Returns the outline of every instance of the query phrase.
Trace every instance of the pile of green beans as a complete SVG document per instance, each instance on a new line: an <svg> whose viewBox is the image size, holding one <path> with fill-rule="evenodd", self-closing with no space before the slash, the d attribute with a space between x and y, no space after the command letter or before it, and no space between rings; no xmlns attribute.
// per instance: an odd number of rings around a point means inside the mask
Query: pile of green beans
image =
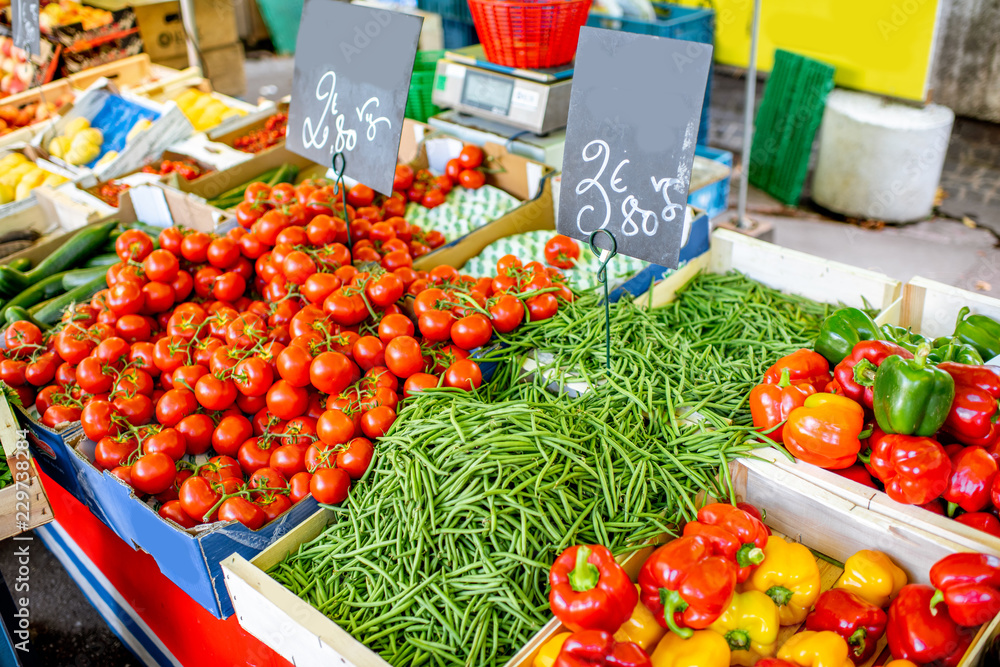
<svg viewBox="0 0 1000 667"><path fill-rule="evenodd" d="M740 276L703 276L696 279L673 304L649 311L624 300L612 307L612 369L604 368L604 308L597 296L582 296L551 319L522 327L493 358L500 364L492 381L474 394L445 389L424 392L406 404L389 434L379 441L376 460L325 531L272 569L270 574L393 665L502 665L549 619L547 575L551 562L567 545L600 542L619 554L635 549L696 515L698 496L731 497L727 461L750 454L759 443L750 429L745 395L772 361L812 340L828 308L778 294ZM525 352L536 348L556 353L554 361L528 380L520 369ZM588 381L592 389L577 397L549 390L552 376Z"/></svg>

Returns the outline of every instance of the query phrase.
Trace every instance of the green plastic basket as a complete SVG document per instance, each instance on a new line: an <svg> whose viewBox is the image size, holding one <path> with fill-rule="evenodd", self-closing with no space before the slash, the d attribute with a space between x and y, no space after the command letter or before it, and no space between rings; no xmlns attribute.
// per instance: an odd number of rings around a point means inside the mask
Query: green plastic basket
<svg viewBox="0 0 1000 667"><path fill-rule="evenodd" d="M414 65L405 111L405 116L420 122L426 122L428 118L438 113L440 109L432 103L432 95L437 62L444 55L444 51L437 50L433 51L418 51L415 56Z"/></svg>
<svg viewBox="0 0 1000 667"><path fill-rule="evenodd" d="M257 0L258 9L268 29L276 52L280 54L293 54L295 51L299 25L303 8L303 0Z"/></svg>

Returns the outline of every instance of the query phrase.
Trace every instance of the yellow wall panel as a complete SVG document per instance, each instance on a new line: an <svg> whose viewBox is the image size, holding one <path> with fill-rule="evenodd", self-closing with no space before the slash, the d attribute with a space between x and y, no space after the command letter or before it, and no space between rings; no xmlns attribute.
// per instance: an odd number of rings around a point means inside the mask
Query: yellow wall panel
<svg viewBox="0 0 1000 667"><path fill-rule="evenodd" d="M761 71L771 71L775 49L781 48L826 62L836 67L835 83L845 87L907 99L923 101L926 97L938 4L937 0L762 0L758 65ZM748 66L753 0L714 0L712 4L717 12L715 54L716 62L742 67ZM675 0L679 5L706 6L705 0Z"/></svg>

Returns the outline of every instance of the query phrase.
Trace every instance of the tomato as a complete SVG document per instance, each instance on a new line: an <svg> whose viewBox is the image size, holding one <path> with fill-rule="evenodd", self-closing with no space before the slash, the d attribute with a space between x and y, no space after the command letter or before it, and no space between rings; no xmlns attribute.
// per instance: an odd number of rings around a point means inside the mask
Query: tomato
<svg viewBox="0 0 1000 667"><path fill-rule="evenodd" d="M105 400L91 400L83 409L80 416L83 430L89 439L98 442L104 437L118 435L121 431L121 424L115 419L118 415L111 403Z"/></svg>
<svg viewBox="0 0 1000 667"><path fill-rule="evenodd" d="M319 439L328 446L334 446L342 444L354 437L356 426L354 420L343 411L339 409L328 409L318 419L316 428Z"/></svg>
<svg viewBox="0 0 1000 667"><path fill-rule="evenodd" d="M524 305L520 299L511 295L504 295L497 298L494 304L489 306L489 310L493 327L500 333L507 333L517 328L523 322L525 311Z"/></svg>
<svg viewBox="0 0 1000 667"><path fill-rule="evenodd" d="M277 518L286 511L292 507L292 502L287 494L279 493L275 493L266 495L257 501L258 505L265 514L265 524Z"/></svg>
<svg viewBox="0 0 1000 667"><path fill-rule="evenodd" d="M212 432L211 439L212 448L219 454L233 457L237 456L240 448L243 443L252 437L253 433L250 421L242 415L228 415L222 419Z"/></svg>
<svg viewBox="0 0 1000 667"><path fill-rule="evenodd" d="M258 437L251 437L244 441L240 446L237 455L238 462L245 475L251 475L258 470L266 467L269 465L271 454L278 446L275 441Z"/></svg>
<svg viewBox="0 0 1000 667"><path fill-rule="evenodd" d="M215 411L224 410L230 407L235 400L237 393L236 387L231 379L223 379L210 374L206 374L199 378L195 386L195 394L198 401L206 410Z"/></svg>
<svg viewBox="0 0 1000 667"><path fill-rule="evenodd" d="M452 158L446 163L445 174L453 183L457 183L459 179L459 175L464 168L462 166L458 158Z"/></svg>
<svg viewBox="0 0 1000 667"><path fill-rule="evenodd" d="M184 234L181 227L167 227L160 232L158 236L159 245L161 249L179 256Z"/></svg>
<svg viewBox="0 0 1000 667"><path fill-rule="evenodd" d="M282 230L276 238L275 251L280 246L290 246L293 250L295 246L305 246L309 241L307 232L303 226L296 226L292 225Z"/></svg>
<svg viewBox="0 0 1000 667"><path fill-rule="evenodd" d="M306 447L301 445L293 444L289 444L280 446L272 451L269 461L269 466L281 474L284 479L288 479L298 472L306 471L306 465L305 461Z"/></svg>
<svg viewBox="0 0 1000 667"><path fill-rule="evenodd" d="M350 478L346 472L336 468L331 469L322 469L314 473L310 481L310 492L319 503L331 505L342 503L347 497L350 486Z"/></svg>
<svg viewBox="0 0 1000 667"><path fill-rule="evenodd" d="M86 392L93 394L108 392L113 385L114 378L112 374L105 372L105 367L99 358L95 356L87 356L76 367L76 383Z"/></svg>
<svg viewBox="0 0 1000 667"><path fill-rule="evenodd" d="M115 251L122 262L127 262L130 260L141 262L154 250L154 244L152 239L146 233L139 230L129 229L120 234L115 242Z"/></svg>
<svg viewBox="0 0 1000 667"><path fill-rule="evenodd" d="M149 340L152 334L152 326L149 318L138 315L131 314L122 316L116 321L115 330L118 336L130 343L145 341Z"/></svg>
<svg viewBox="0 0 1000 667"><path fill-rule="evenodd" d="M384 365L384 345L380 339L374 336L362 336L354 344L352 350L352 355L353 359L361 369L366 371L373 367Z"/></svg>
<svg viewBox="0 0 1000 667"><path fill-rule="evenodd" d="M292 419L287 422L281 435L281 443L284 445L299 445L305 447L316 441L316 429L317 419L307 415ZM312 395L310 402L311 407L315 401L319 415L322 413L322 402L318 395Z"/></svg>
<svg viewBox="0 0 1000 667"><path fill-rule="evenodd" d="M42 333L38 326L29 321L17 321L7 327L4 337L8 354L16 355L25 354L29 354L42 345L43 339Z"/></svg>
<svg viewBox="0 0 1000 667"><path fill-rule="evenodd" d="M0 379L8 385L12 387L17 387L25 384L26 380L25 375L27 364L24 360L4 359L0 362Z"/></svg>
<svg viewBox="0 0 1000 667"><path fill-rule="evenodd" d="M47 352L37 357L36 360L28 364L25 369L25 380L33 386L41 386L46 385L53 381L57 369L59 365L58 356L53 352Z"/></svg>
<svg viewBox="0 0 1000 667"><path fill-rule="evenodd" d="M113 394L122 393L139 393L150 396L154 389L154 384L152 376L140 369L132 367L122 372L115 381L112 388Z"/></svg>
<svg viewBox="0 0 1000 667"><path fill-rule="evenodd" d="M296 201L296 195L294 186L288 183L279 183L271 188L269 200L276 205L280 206L292 203Z"/></svg>
<svg viewBox="0 0 1000 667"><path fill-rule="evenodd" d="M212 295L217 299L224 301L234 301L242 296L246 289L246 281L244 277L237 273L231 271L222 274L217 277L212 287Z"/></svg>
<svg viewBox="0 0 1000 667"><path fill-rule="evenodd" d="M250 183L244 191L244 201L252 204L266 201L271 199L271 187L265 183L261 182Z"/></svg>
<svg viewBox="0 0 1000 667"><path fill-rule="evenodd" d="M194 284L193 279L188 271L180 270L174 279L169 284L174 293L175 301L178 302L185 300L190 295L193 290Z"/></svg>
<svg viewBox="0 0 1000 667"><path fill-rule="evenodd" d="M527 302L528 310L531 322L538 321L551 318L558 311L558 302L555 296L551 293L544 293L531 298Z"/></svg>
<svg viewBox="0 0 1000 667"><path fill-rule="evenodd" d="M67 362L64 362L59 365L56 371L55 380L59 386L64 387L76 384L75 371L75 366L73 366Z"/></svg>
<svg viewBox="0 0 1000 667"><path fill-rule="evenodd" d="M369 187L359 183L354 186L348 191L347 196L348 204L356 208L370 206L374 200L375 196L375 192Z"/></svg>
<svg viewBox="0 0 1000 667"><path fill-rule="evenodd" d="M578 244L572 238L562 235L556 235L546 242L544 249L544 253L547 263L555 267L565 269L573 268L575 264L575 260L579 258L580 252Z"/></svg>
<svg viewBox="0 0 1000 667"><path fill-rule="evenodd" d="M194 392L187 389L171 389L162 396L156 406L156 415L158 422L166 426L174 426L184 417L194 412L198 406Z"/></svg>
<svg viewBox="0 0 1000 667"><path fill-rule="evenodd" d="M445 386L459 388L467 390L478 388L482 385L482 376L481 371L477 363L471 360L465 359L461 359L449 366L444 375L444 382Z"/></svg>
<svg viewBox="0 0 1000 667"><path fill-rule="evenodd" d="M289 500L294 504L310 495L309 487L311 482L312 474L308 472L301 472L294 475L289 481Z"/></svg>
<svg viewBox="0 0 1000 667"><path fill-rule="evenodd" d="M198 525L183 509L183 507L179 500L169 500L159 507L158 513L162 518L172 521L185 529L194 527Z"/></svg>
<svg viewBox="0 0 1000 667"><path fill-rule="evenodd" d="M154 495L169 489L176 475L175 461L165 454L157 452L143 455L133 464L131 472L131 482L136 489L147 494Z"/></svg>
<svg viewBox="0 0 1000 667"><path fill-rule="evenodd" d="M232 267L240 257L240 250L237 242L230 238L226 237L220 237L212 240L207 249L206 258L210 265L224 271Z"/></svg>
<svg viewBox="0 0 1000 667"><path fill-rule="evenodd" d="M95 465L102 470L110 470L123 464L137 449L137 444L134 438L119 438L107 436L98 440L95 449Z"/></svg>
<svg viewBox="0 0 1000 667"><path fill-rule="evenodd" d="M193 232L185 236L181 244L180 253L185 259L194 264L203 264L207 259L208 248L213 239L207 234L203 232Z"/></svg>
<svg viewBox="0 0 1000 667"><path fill-rule="evenodd" d="M117 317L128 314L137 314L143 309L145 301L141 286L133 282L119 282L108 290L107 302L110 308Z"/></svg>
<svg viewBox="0 0 1000 667"><path fill-rule="evenodd" d="M180 432L173 428L164 428L143 441L142 447L145 454L161 453L166 455L174 461L181 459L186 453L186 441L184 437Z"/></svg>
<svg viewBox="0 0 1000 667"><path fill-rule="evenodd" d="M209 369L200 364L188 364L179 367L172 372L170 377L173 388L194 390L199 379L209 373Z"/></svg>
<svg viewBox="0 0 1000 667"><path fill-rule="evenodd" d="M451 335L451 330L456 318L450 311L444 310L428 310L419 316L418 325L423 338L428 341L437 342L443 342L448 340Z"/></svg>
<svg viewBox="0 0 1000 667"><path fill-rule="evenodd" d="M351 479L356 480L361 478L370 466L374 453L373 445L368 439L359 437L351 440L344 449L340 450L336 456L336 467L346 472Z"/></svg>
<svg viewBox="0 0 1000 667"><path fill-rule="evenodd" d="M160 374L160 370L155 363L155 344L147 341L142 341L133 344L130 349L128 361L136 368L144 371L155 377Z"/></svg>
<svg viewBox="0 0 1000 667"><path fill-rule="evenodd" d="M413 336L415 329L413 322L407 316L400 314L384 315L379 324L378 331L379 339L386 345L393 339L400 336Z"/></svg>
<svg viewBox="0 0 1000 667"><path fill-rule="evenodd" d="M248 396L264 396L273 382L273 374L270 363L257 356L253 356L238 362L234 368L232 379L238 391L242 394Z"/></svg>
<svg viewBox="0 0 1000 667"><path fill-rule="evenodd" d="M484 186L486 181L485 173L477 170L465 169L459 175L458 183L464 188L473 190L478 189Z"/></svg>
<svg viewBox="0 0 1000 667"><path fill-rule="evenodd" d="M414 182L414 170L408 165L402 164L396 166L393 184L393 190L397 190L404 191L410 188Z"/></svg>
<svg viewBox="0 0 1000 667"><path fill-rule="evenodd" d="M137 426L145 424L152 420L155 410L153 401L150 397L142 394L131 395L120 395L114 398L112 403L118 413L128 421L132 425Z"/></svg>
<svg viewBox="0 0 1000 667"><path fill-rule="evenodd" d="M436 388L439 384L439 380L438 376L425 373L416 373L408 378L404 384L403 389L403 393L404 397L409 398L420 391L425 389Z"/></svg>
<svg viewBox="0 0 1000 667"><path fill-rule="evenodd" d="M362 297L357 294L345 295L343 289L334 292L324 301L323 310L338 324L344 326L351 326L361 323L369 316L368 310Z"/></svg>
<svg viewBox="0 0 1000 667"><path fill-rule="evenodd" d="M457 158L461 167L466 170L470 169L474 169L478 167L482 164L484 157L482 149L477 146L469 144L464 146Z"/></svg>
<svg viewBox="0 0 1000 667"><path fill-rule="evenodd" d="M143 285L141 289L143 296L143 305L142 312L150 314L162 313L168 310L174 305L175 299L174 291L170 285L163 282L154 281Z"/></svg>
<svg viewBox="0 0 1000 667"><path fill-rule="evenodd" d="M240 496L236 496L225 499L218 510L218 517L220 521L237 521L251 530L257 530L262 527L267 519L266 515L260 507Z"/></svg>
<svg viewBox="0 0 1000 667"><path fill-rule="evenodd" d="M386 365L391 372L398 377L405 378L423 370L424 362L420 345L412 336L399 336L394 338L386 345L385 354Z"/></svg>
<svg viewBox="0 0 1000 667"><path fill-rule="evenodd" d="M315 305L321 306L327 297L333 292L341 286L341 281L337 276L331 273L314 273L305 280L302 286L301 291L302 295L311 303Z"/></svg>
<svg viewBox="0 0 1000 667"><path fill-rule="evenodd" d="M435 208L445 202L446 196L444 192L435 187L426 191L420 201L421 205L429 209Z"/></svg>
<svg viewBox="0 0 1000 667"><path fill-rule="evenodd" d="M306 449L305 458L306 471L312 473L321 468L331 468L336 467L337 449L322 442L318 442L311 445Z"/></svg>
<svg viewBox="0 0 1000 667"><path fill-rule="evenodd" d="M254 224L252 233L264 244L271 246L275 245L278 234L290 224L289 217L277 209L268 211Z"/></svg>
<svg viewBox="0 0 1000 667"><path fill-rule="evenodd" d="M309 403L309 392L304 388L296 387L284 380L280 380L272 384L266 395L267 408L274 416L284 420L292 419L305 413Z"/></svg>
<svg viewBox="0 0 1000 667"><path fill-rule="evenodd" d="M252 313L242 313L228 326L226 334L226 340L229 345L244 349L249 349L266 338L266 326L262 318Z"/></svg>
<svg viewBox="0 0 1000 667"><path fill-rule="evenodd" d="M215 491L211 482L197 474L185 479L181 485L178 494L178 501L184 511L190 518L199 523L208 520L213 520L215 516L206 517L220 499L220 494Z"/></svg>
<svg viewBox="0 0 1000 667"><path fill-rule="evenodd" d="M351 384L354 372L353 364L347 356L339 352L329 351L315 357L310 366L309 374L312 385L321 392L329 394L338 394Z"/></svg>
<svg viewBox="0 0 1000 667"><path fill-rule="evenodd" d="M488 318L478 313L473 313L458 320L451 328L451 338L456 346L465 350L472 350L482 346L489 342L493 332L493 326Z"/></svg>

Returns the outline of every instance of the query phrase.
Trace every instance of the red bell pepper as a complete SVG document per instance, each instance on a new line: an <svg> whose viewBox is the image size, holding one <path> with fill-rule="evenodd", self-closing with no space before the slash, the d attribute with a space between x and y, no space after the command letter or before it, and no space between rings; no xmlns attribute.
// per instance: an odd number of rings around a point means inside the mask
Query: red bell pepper
<svg viewBox="0 0 1000 667"><path fill-rule="evenodd" d="M807 348L803 348L781 358L777 361L765 372L762 382L766 384L779 384L786 369L789 374L789 380L792 385L810 385L813 389L812 393L821 389L831 381L829 362L820 354Z"/></svg>
<svg viewBox="0 0 1000 667"><path fill-rule="evenodd" d="M806 398L815 392L815 388L810 384L805 383L797 385L790 384L788 369L784 369L778 383L766 383L755 386L751 391L749 397L749 405L754 426L759 430L770 431L767 436L779 443L783 443L784 422L792 410L803 405Z"/></svg>
<svg viewBox="0 0 1000 667"><path fill-rule="evenodd" d="M921 508L941 516L946 516L945 510L940 500L936 499L931 501L920 506Z"/></svg>
<svg viewBox="0 0 1000 667"><path fill-rule="evenodd" d="M886 633L890 650L894 658L910 660L916 663L946 667L956 667L972 641L973 633L953 621L947 613L936 604L932 607L931 603L936 591L930 586L918 584L909 584L902 589L889 608Z"/></svg>
<svg viewBox="0 0 1000 667"><path fill-rule="evenodd" d="M862 341L855 345L851 353L835 367L834 377L841 386L844 395L862 404L869 409L873 408L874 384L874 377L878 367L889 356L900 356L906 359L913 359L913 354L895 343L881 340Z"/></svg>
<svg viewBox="0 0 1000 667"><path fill-rule="evenodd" d="M976 529L996 537L1000 537L1000 520L992 514L985 512L965 513L955 517L955 521Z"/></svg>
<svg viewBox="0 0 1000 667"><path fill-rule="evenodd" d="M612 634L604 631L596 630L584 630L573 634L566 639L552 667L652 667L650 658L637 644L630 642L616 642Z"/></svg>
<svg viewBox="0 0 1000 667"><path fill-rule="evenodd" d="M589 630L602 630L614 633L630 618L638 600L638 595L633 583L606 547L598 545L568 547L556 560L550 571L550 604L553 614L572 631Z"/></svg>
<svg viewBox="0 0 1000 667"><path fill-rule="evenodd" d="M818 599L813 610L806 618L806 629L813 631L833 631L840 635L848 644L850 651L849 657L857 664L867 661L874 653L879 640L885 631L888 616L879 608L850 591L834 588L822 593Z"/></svg>
<svg viewBox="0 0 1000 667"><path fill-rule="evenodd" d="M763 561L764 557L763 549L766 545L769 533L765 525L758 519L746 511L727 503L714 503L702 507L698 512L696 521L687 522L683 531L683 536L700 536L713 544L715 548L736 565L737 571L737 582L741 583L748 579L753 569Z"/></svg>
<svg viewBox="0 0 1000 667"><path fill-rule="evenodd" d="M878 486L874 482L871 475L863 465L859 464L855 464L847 468L832 471L843 477L851 480L870 488L878 490Z"/></svg>
<svg viewBox="0 0 1000 667"><path fill-rule="evenodd" d="M981 553L955 553L941 559L930 569L930 582L937 590L931 602L932 606L943 600L947 606L948 613L952 620L959 625L969 627L976 627L992 620L1000 610L1000 557Z"/></svg>
<svg viewBox="0 0 1000 667"><path fill-rule="evenodd" d="M735 505L737 507L762 523L765 518L765 513L760 509L749 503L743 502L739 502ZM765 523L764 527L768 535L772 533Z"/></svg>
<svg viewBox="0 0 1000 667"><path fill-rule="evenodd" d="M943 447L933 438L883 433L877 428L869 440L872 449L868 463L873 473L885 486L886 493L895 501L907 504L923 505L939 497L948 486L952 465Z"/></svg>
<svg viewBox="0 0 1000 667"><path fill-rule="evenodd" d="M971 513L978 512L990 504L992 487L998 471L997 462L981 447L960 447L950 455L952 471L948 486L941 496L948 504L948 515L953 517L957 508Z"/></svg>
<svg viewBox="0 0 1000 667"><path fill-rule="evenodd" d="M686 536L674 540L656 549L644 563L639 573L640 597L643 603L653 614L660 625L670 629L686 640L693 634L692 629L705 629L720 616L731 600L736 585L736 565L719 552L712 543L700 537Z"/></svg>
<svg viewBox="0 0 1000 667"><path fill-rule="evenodd" d="M945 362L937 366L951 375L955 384L955 397L945 423L944 428L963 444L982 446L987 446L995 441L997 423L1000 412L998 401L1000 397L1000 368L992 366L982 366L961 364L952 362Z"/></svg>

